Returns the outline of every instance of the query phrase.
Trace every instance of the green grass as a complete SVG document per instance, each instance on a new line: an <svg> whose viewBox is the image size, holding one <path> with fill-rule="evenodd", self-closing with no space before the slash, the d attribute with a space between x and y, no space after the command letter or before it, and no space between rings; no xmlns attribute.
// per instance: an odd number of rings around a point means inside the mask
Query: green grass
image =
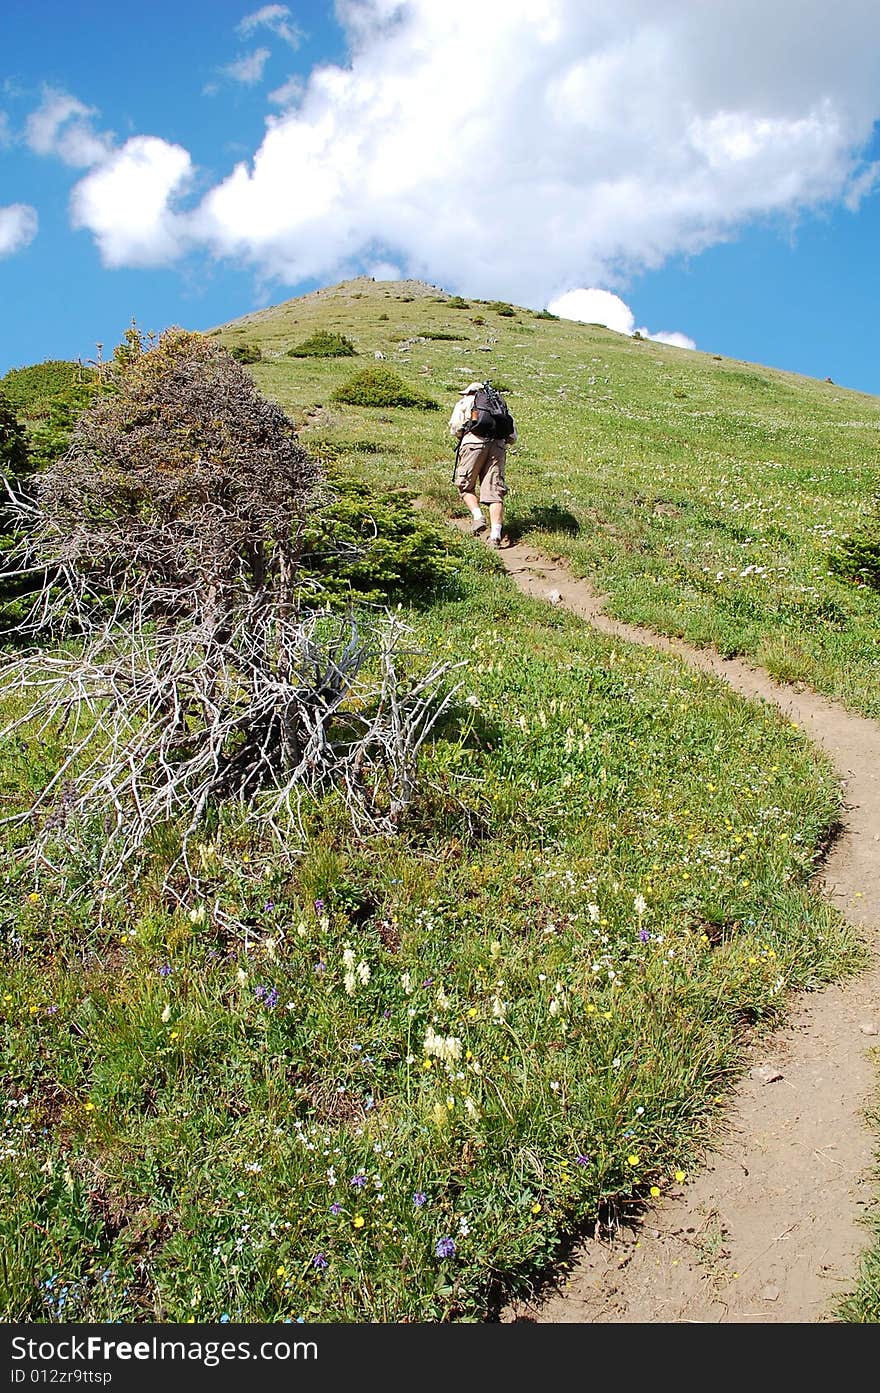
<svg viewBox="0 0 880 1393"><path fill-rule="evenodd" d="M806 888L840 808L832 769L789 721L666 656L603 637L569 615L518 595L486 549L436 525L455 582L406 612L426 661L453 659L459 691L424 761L421 791L397 838L358 843L333 797L307 808L305 847L283 863L225 810L203 834L201 898L174 909L158 888L176 844L173 828L157 837L150 863L101 916L90 901L88 867L75 905L60 901L52 876L7 856L0 1019L6 1084L0 1157L0 1318L17 1321L437 1321L485 1320L501 1295L527 1289L579 1227L628 1212L696 1166L743 1061L745 1037L783 1017L791 995L859 970L866 952L846 922ZM349 479L372 487L390 514L408 494L452 512L451 447L442 413L354 407L332 400L349 365L285 355L315 329L350 334L364 357L379 350L407 382L452 409L458 387L479 376L504 381L523 444L510 457L510 523L597 580L618 613L760 657L772 644L798 674L871 713L875 701L877 600L819 572L828 528L853 518L874 469L866 450L880 403L816 384L532 315L529 339L509 317L492 315L492 352L482 354L484 301L453 309L433 287L360 281L298 299L222 330L262 348L252 375L300 421L303 440ZM738 548L734 518L787 561L756 581L752 609L725 609L731 586L694 583L713 547ZM19 808L55 765L65 734L46 733L0 753L4 812ZM841 608L833 633L782 600L805 577ZM751 422L759 443L713 419L703 436L680 404L714 388L725 421ZM399 349L425 331L467 333L466 344L437 338ZM833 637L850 655L835 677Z"/></svg>
<svg viewBox="0 0 880 1393"><path fill-rule="evenodd" d="M302 422L317 405L302 438L371 442L375 453L357 463L365 478L382 487L391 477L452 513L457 505L449 485L452 446L445 424L460 388L476 378L503 381L520 436L508 459L508 518L511 530L551 549L608 595L608 611L622 619L753 659L782 680L801 680L867 716L880 717L880 593L834 574L828 563L843 539L869 517L880 486L877 440L880 399L793 374L616 334L607 329L529 315L529 337L515 321L491 313L489 326L472 325L490 310L486 301L455 310L414 281L399 289L366 280L348 282L249 317L243 324L269 358L318 325L354 335L363 356L379 350L416 391L428 391L444 409L432 417L398 410L386 417L331 402L331 394L347 377L342 365L279 359L254 366L257 383ZM433 338L400 352L397 340L427 333L468 333L465 344Z"/></svg>

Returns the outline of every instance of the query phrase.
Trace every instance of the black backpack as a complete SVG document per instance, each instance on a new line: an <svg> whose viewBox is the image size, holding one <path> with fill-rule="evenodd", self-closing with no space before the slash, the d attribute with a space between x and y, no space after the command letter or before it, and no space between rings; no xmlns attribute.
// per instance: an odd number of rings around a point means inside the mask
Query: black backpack
<svg viewBox="0 0 880 1393"><path fill-rule="evenodd" d="M514 422L503 396L486 381L474 395L467 431L485 439L493 439L506 440L514 431Z"/></svg>

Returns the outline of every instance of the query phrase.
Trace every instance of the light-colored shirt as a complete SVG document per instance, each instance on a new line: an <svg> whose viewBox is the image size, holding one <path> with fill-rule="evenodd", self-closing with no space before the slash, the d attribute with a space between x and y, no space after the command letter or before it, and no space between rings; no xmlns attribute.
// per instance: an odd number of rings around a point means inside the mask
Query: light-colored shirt
<svg viewBox="0 0 880 1393"><path fill-rule="evenodd" d="M474 393L469 393L462 396L456 404L449 419L449 431L452 436L465 442L482 444L486 443L485 438L477 435L467 430L467 425L473 405ZM518 438L515 427L512 433L502 444L514 444Z"/></svg>

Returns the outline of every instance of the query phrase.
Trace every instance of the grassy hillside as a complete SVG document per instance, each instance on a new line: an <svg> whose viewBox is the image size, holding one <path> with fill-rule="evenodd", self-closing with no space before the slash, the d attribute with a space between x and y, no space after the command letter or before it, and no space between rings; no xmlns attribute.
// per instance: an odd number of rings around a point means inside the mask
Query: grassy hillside
<svg viewBox="0 0 880 1393"><path fill-rule="evenodd" d="M163 828L143 869L99 915L92 900L99 841L76 868L80 895L66 903L51 871L6 854L1 1017L6 1109L0 1141L0 1314L5 1320L475 1321L557 1259L574 1230L663 1194L699 1162L751 1033L780 1017L793 990L811 989L859 967L865 950L839 916L806 888L839 811L839 792L827 764L782 715L750 705L674 660L602 637L564 613L517 595L486 548L436 523L452 565L405 615L423 654L456 661L457 694L423 763L421 793L396 838L357 840L332 795L304 808L304 841L283 860L224 807L194 849L201 887L182 908L161 895L162 870L176 854L176 828ZM880 402L807 381L481 303L459 306L435 287L355 281L292 301L215 332L231 346L248 347L254 379L290 411L334 478L417 495L442 512L455 508L446 420L460 384L487 375L506 388L523 442L510 456L510 528L540 540L608 590L617 613L752 653L876 713L878 597L830 578L824 556L877 486L870 446ZM0 749L3 812L19 809L64 756L63 728ZM333 394L366 366L389 367L440 408L347 406ZM320 330L351 339L355 356L287 356Z"/></svg>
<svg viewBox="0 0 880 1393"><path fill-rule="evenodd" d="M452 512L451 455L446 423L459 387L485 375L506 387L521 437L509 461L508 515L512 533L538 539L609 594L615 616L753 658L781 680L803 680L865 714L880 716L880 594L838 580L828 572L828 554L868 516L880 493L880 400L827 383L518 310L509 315L476 300L458 309L454 298L419 282L377 283L359 278L254 314L216 331L228 345L256 344L264 358L251 369L265 394L277 399L304 425L303 440L381 486L398 482ZM442 407L441 413L343 407L332 400L334 390L377 354ZM319 328L341 334L353 341L360 358L289 358L287 352Z"/></svg>

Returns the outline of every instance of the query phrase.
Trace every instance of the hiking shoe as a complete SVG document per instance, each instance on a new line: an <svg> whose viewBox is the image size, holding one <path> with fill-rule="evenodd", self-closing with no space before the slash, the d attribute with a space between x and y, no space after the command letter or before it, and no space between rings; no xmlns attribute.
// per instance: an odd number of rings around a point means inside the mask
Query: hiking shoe
<svg viewBox="0 0 880 1393"><path fill-rule="evenodd" d="M479 536L486 531L487 525L485 519L473 522L471 531L473 536Z"/></svg>
<svg viewBox="0 0 880 1393"><path fill-rule="evenodd" d="M488 545L493 549L505 549L509 548L510 544L509 538L505 535L503 535L499 538L489 538Z"/></svg>

